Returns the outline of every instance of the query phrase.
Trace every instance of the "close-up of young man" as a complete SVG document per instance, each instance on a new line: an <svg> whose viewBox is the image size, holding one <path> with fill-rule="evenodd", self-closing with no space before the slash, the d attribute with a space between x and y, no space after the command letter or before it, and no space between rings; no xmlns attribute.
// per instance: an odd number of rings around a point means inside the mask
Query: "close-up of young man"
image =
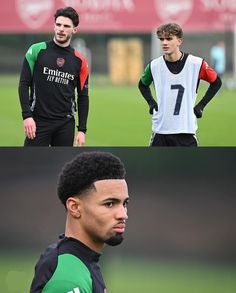
<svg viewBox="0 0 236 293"><path fill-rule="evenodd" d="M126 222L128 218L127 211L127 205L129 200L128 189L125 177L125 169L123 164L118 157L106 152L83 152L65 165L59 177L58 188L58 195L60 200L65 207L67 213L66 217L65 232L60 238L58 242L48 247L41 256L35 268L35 272L30 291L32 293L67 293L71 292L102 293L106 292L106 287L98 263L100 256L105 244L113 246L119 245L123 240L123 236L126 226Z"/></svg>

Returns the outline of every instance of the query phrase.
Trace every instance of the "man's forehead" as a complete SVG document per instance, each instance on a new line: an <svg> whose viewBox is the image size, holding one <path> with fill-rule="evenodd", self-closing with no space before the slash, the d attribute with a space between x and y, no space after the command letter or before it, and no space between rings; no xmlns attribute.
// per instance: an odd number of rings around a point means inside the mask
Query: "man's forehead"
<svg viewBox="0 0 236 293"><path fill-rule="evenodd" d="M116 198L120 200L124 200L129 198L128 191L128 187L126 182L125 179L106 179L102 180L98 180L94 182L95 192L97 195L98 196L99 194L99 200L104 200L107 198Z"/></svg>
<svg viewBox="0 0 236 293"><path fill-rule="evenodd" d="M173 38L175 35L169 32L164 31L159 33L159 37L166 38L171 38L169 37Z"/></svg>
<svg viewBox="0 0 236 293"><path fill-rule="evenodd" d="M71 19L67 17L62 16L58 16L56 19L55 23L67 24L72 25L73 25L73 23Z"/></svg>
<svg viewBox="0 0 236 293"><path fill-rule="evenodd" d="M112 179L106 179L96 180L94 183L95 186L102 186L117 185L122 185L126 184L126 183L125 179L116 179L110 178Z"/></svg>
<svg viewBox="0 0 236 293"><path fill-rule="evenodd" d="M94 185L97 192L107 193L112 192L123 192L127 193L127 188L128 190L127 184L125 180L126 179L106 179L102 180L98 180L94 182Z"/></svg>

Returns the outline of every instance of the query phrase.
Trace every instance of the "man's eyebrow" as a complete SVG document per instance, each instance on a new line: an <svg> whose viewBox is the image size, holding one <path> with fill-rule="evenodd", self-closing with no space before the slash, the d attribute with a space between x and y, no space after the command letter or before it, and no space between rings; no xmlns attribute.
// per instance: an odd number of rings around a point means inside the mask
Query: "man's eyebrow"
<svg viewBox="0 0 236 293"><path fill-rule="evenodd" d="M71 27L71 25L69 24L64 24L65 27ZM56 22L56 25L64 25L60 22Z"/></svg>
<svg viewBox="0 0 236 293"><path fill-rule="evenodd" d="M123 200L119 199L115 197L111 197L107 198L101 201L104 202L110 201L117 202L124 202L122 201L126 202L129 201L129 197L127 197Z"/></svg>

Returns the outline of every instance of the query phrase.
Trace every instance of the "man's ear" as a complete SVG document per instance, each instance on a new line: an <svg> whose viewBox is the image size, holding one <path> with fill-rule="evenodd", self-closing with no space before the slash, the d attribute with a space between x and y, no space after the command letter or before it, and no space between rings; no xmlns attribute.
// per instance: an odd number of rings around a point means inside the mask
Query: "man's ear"
<svg viewBox="0 0 236 293"><path fill-rule="evenodd" d="M76 218L80 218L81 216L81 200L77 197L69 197L66 202L66 205L67 211L72 217Z"/></svg>
<svg viewBox="0 0 236 293"><path fill-rule="evenodd" d="M77 33L78 31L78 27L79 26L73 28L73 34Z"/></svg>
<svg viewBox="0 0 236 293"><path fill-rule="evenodd" d="M179 40L179 45L180 47L183 41L183 39L181 38L177 39Z"/></svg>

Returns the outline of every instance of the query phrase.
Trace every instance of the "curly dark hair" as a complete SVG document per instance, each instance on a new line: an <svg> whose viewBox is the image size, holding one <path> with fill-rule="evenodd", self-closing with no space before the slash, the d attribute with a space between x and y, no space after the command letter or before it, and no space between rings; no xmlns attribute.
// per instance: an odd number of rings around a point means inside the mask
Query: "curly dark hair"
<svg viewBox="0 0 236 293"><path fill-rule="evenodd" d="M123 164L119 158L112 154L107 152L100 152L84 152L75 157L73 160L65 164L59 177L57 191L60 201L66 206L67 199L71 196L79 196L88 190L94 188L94 182L98 180L111 179L124 179L126 171Z"/></svg>
<svg viewBox="0 0 236 293"><path fill-rule="evenodd" d="M162 37L163 34L167 36L173 35L171 36L176 36L181 39L182 37L183 39L183 31L179 24L173 23L167 23L162 25L157 28L157 34L158 38Z"/></svg>
<svg viewBox="0 0 236 293"><path fill-rule="evenodd" d="M55 23L57 18L57 17L61 16L69 18L73 23L74 26L77 27L79 23L79 16L75 9L71 7L66 7L64 8L59 8L56 12L54 16Z"/></svg>

